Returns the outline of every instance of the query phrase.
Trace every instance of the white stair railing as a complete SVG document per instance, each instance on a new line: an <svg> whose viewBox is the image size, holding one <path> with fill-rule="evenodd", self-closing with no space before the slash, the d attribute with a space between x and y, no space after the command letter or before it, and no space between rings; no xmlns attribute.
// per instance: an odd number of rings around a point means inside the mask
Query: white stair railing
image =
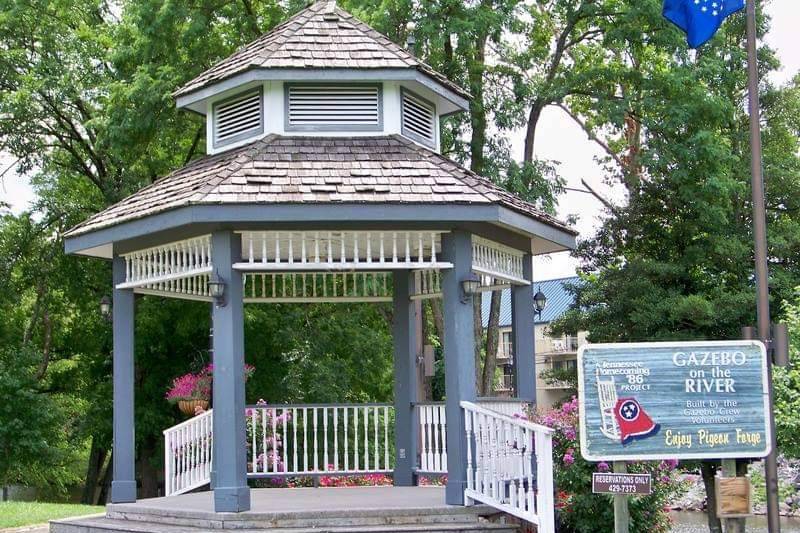
<svg viewBox="0 0 800 533"><path fill-rule="evenodd" d="M446 433L447 423L444 402L420 402L415 405L419 427L419 474L443 474L447 472L447 452ZM530 406L529 402L516 399L496 398L480 398L477 403L482 407L509 416L524 415Z"/></svg>
<svg viewBox="0 0 800 533"><path fill-rule="evenodd" d="M464 494L467 499L484 503L537 525L538 533L554 533L554 496L552 446L552 429L520 418L511 417L473 403L464 401L460 405L464 411L467 443L467 487Z"/></svg>
<svg viewBox="0 0 800 533"><path fill-rule="evenodd" d="M169 496L184 493L209 483L212 466L212 444L213 410L209 410L164 431L165 447L165 495Z"/></svg>

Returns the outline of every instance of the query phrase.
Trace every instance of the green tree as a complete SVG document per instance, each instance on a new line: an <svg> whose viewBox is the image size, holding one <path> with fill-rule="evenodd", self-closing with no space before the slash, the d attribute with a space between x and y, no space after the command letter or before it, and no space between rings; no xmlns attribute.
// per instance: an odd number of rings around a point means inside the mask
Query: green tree
<svg viewBox="0 0 800 533"><path fill-rule="evenodd" d="M595 79L588 94L573 94L564 101L563 108L605 152L606 179L623 187L627 201L621 204L607 203L607 215L596 235L580 244L577 255L582 261L585 283L576 290L576 306L553 328L557 331L587 330L592 342L738 338L741 326L754 322L755 309L749 178L748 118L743 104L746 82L743 15L732 16L713 40L696 53L687 51L682 35L660 17L660 1L621 2L619 13L608 19L603 42L608 52L601 57L587 57L577 66ZM796 82L787 87L772 87L765 80L761 86L771 265L771 292L774 303L786 298L798 283L796 194L800 191L796 103ZM759 51L762 76L778 65L771 50L763 46ZM703 464L707 491L712 488L714 465ZM719 521L710 513L709 526L719 532ZM758 28L765 33L769 22L762 16Z"/></svg>

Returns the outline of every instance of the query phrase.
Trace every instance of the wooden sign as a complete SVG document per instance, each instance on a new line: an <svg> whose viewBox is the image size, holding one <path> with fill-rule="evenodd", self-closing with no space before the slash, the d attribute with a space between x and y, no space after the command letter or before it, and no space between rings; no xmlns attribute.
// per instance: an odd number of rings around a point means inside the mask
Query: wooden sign
<svg viewBox="0 0 800 533"><path fill-rule="evenodd" d="M595 472L592 476L592 489L593 493L601 494L628 495L649 495L652 491L652 476L648 474L606 473L599 473Z"/></svg>
<svg viewBox="0 0 800 533"><path fill-rule="evenodd" d="M716 494L717 514L720 518L730 518L743 517L751 515L752 503L751 499L752 493L751 484L749 478L743 477L717 477L715 490Z"/></svg>
<svg viewBox="0 0 800 533"><path fill-rule="evenodd" d="M769 454L771 446L769 416L766 349L761 342L749 341L716 341L615 344L589 344L581 347L578 354L581 453L587 460L596 461L726 458L760 458Z"/></svg>

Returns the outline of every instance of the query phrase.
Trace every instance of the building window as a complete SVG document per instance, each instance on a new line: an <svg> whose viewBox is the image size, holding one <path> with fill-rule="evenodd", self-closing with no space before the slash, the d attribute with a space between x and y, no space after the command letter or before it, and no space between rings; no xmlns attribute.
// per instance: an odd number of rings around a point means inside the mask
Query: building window
<svg viewBox="0 0 800 533"><path fill-rule="evenodd" d="M264 130L262 105L263 99L262 87L258 87L233 96L215 103L212 105L213 147L219 147L262 134Z"/></svg>
<svg viewBox="0 0 800 533"><path fill-rule="evenodd" d="M559 371L577 371L577 360L573 359L569 359L565 360L553 360L552 365L553 369Z"/></svg>
<svg viewBox="0 0 800 533"><path fill-rule="evenodd" d="M401 134L434 149L436 145L436 114L435 105L431 102L401 87Z"/></svg>
<svg viewBox="0 0 800 533"><path fill-rule="evenodd" d="M511 358L513 355L513 341L512 332L506 331L501 333L501 352L505 358Z"/></svg>
<svg viewBox="0 0 800 533"><path fill-rule="evenodd" d="M382 110L382 93L380 84L287 84L285 90L286 112L286 131L378 131L383 129Z"/></svg>

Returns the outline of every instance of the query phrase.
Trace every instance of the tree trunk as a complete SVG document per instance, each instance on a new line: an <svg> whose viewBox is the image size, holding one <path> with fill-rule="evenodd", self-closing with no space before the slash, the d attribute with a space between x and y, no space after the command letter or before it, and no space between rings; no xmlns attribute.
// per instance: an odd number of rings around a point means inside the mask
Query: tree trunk
<svg viewBox="0 0 800 533"><path fill-rule="evenodd" d="M93 436L91 445L84 488L81 499L81 503L89 505L95 505L99 502L97 498L98 492L98 483L102 470L107 452L97 444L97 439Z"/></svg>
<svg viewBox="0 0 800 533"><path fill-rule="evenodd" d="M147 439L142 445L139 451L137 461L137 468L141 482L140 487L140 498L150 498L159 496L158 470L153 465L152 460L156 455L156 448L151 439Z"/></svg>
<svg viewBox="0 0 800 533"><path fill-rule="evenodd" d="M497 364L497 356L499 344L499 318L500 312L502 291L497 290L492 292L486 337L486 353L483 370L483 385L484 395L491 396L494 392L494 381Z"/></svg>
<svg viewBox="0 0 800 533"><path fill-rule="evenodd" d="M526 127L526 132L523 157L523 161L527 163L532 163L534 151L536 131L544 106L539 100L536 100L532 106L529 115Z"/></svg>
<svg viewBox="0 0 800 533"><path fill-rule="evenodd" d="M108 459L103 477L103 481L96 501L101 504L109 502L111 485L113 477L113 451L108 454Z"/></svg>
<svg viewBox="0 0 800 533"><path fill-rule="evenodd" d="M482 293L478 293L472 296L474 324L473 323L474 343L475 371L476 391L478 397L484 396L485 392L483 388L482 370L483 366L482 362L483 346L482 305Z"/></svg>
<svg viewBox="0 0 800 533"><path fill-rule="evenodd" d="M439 340L440 345L444 346L444 324L441 300L437 299L431 299L427 301L430 303L430 307L433 319L434 329L434 333Z"/></svg>
<svg viewBox="0 0 800 533"><path fill-rule="evenodd" d="M707 507L706 511L709 530L710 533L722 533L722 528L720 519L716 516L716 505L715 478L718 466L710 461L701 461L700 466L701 472L707 498Z"/></svg>

